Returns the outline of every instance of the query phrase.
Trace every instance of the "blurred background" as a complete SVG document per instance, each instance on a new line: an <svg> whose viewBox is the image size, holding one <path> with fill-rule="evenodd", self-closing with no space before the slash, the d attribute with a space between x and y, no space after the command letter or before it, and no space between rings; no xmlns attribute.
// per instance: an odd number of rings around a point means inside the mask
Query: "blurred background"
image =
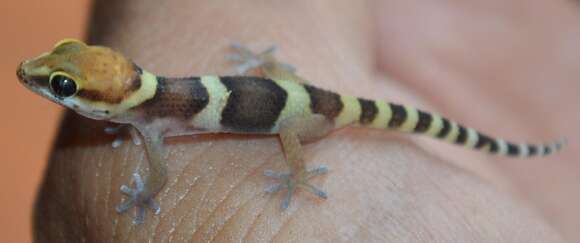
<svg viewBox="0 0 580 243"><path fill-rule="evenodd" d="M0 139L0 185L2 191L0 195L0 207L2 211L0 218L0 242L31 242L32 238L30 233L32 209L37 188L41 178L61 113L61 108L40 98L22 87L17 81L15 74L16 67L20 61L32 57L48 50L57 41L65 37L82 38L90 4L89 0L70 0L60 1L28 0L26 1L1 1L0 6L2 13L0 17L0 28L3 34L0 47L0 78L3 84L0 99L0 109L3 113L0 122L0 133L3 139Z"/></svg>

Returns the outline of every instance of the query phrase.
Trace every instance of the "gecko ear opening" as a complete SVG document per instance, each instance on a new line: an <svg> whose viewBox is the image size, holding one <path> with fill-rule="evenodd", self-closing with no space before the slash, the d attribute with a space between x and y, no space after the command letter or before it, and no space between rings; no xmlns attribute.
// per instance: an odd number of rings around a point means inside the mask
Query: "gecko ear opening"
<svg viewBox="0 0 580 243"><path fill-rule="evenodd" d="M49 80L51 92L52 91L56 96L63 98L69 97L75 94L77 91L78 86L77 85L73 78L61 72L56 72L52 74L51 75Z"/></svg>

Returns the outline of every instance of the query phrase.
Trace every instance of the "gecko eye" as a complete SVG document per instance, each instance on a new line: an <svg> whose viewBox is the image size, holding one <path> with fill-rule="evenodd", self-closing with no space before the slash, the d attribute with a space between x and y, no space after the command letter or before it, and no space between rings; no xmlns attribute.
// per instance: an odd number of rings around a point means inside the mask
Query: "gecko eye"
<svg viewBox="0 0 580 243"><path fill-rule="evenodd" d="M52 90L57 96L62 97L67 97L71 96L76 93L77 89L77 85L73 79L67 76L58 74L57 74L50 76L50 86Z"/></svg>

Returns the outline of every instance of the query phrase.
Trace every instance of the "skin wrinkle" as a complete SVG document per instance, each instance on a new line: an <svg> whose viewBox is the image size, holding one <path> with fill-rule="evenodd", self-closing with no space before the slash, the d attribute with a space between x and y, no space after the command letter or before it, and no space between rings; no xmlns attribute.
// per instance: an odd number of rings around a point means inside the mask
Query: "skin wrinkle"
<svg viewBox="0 0 580 243"><path fill-rule="evenodd" d="M264 206L267 205L271 202L272 198L267 198L261 197L259 201L257 202L261 202L261 204L257 204L256 207L261 209L261 211L259 211L253 210L253 217L249 223L248 226L245 231L240 238L244 242L249 242L248 238L252 232L256 232L255 227L257 226L256 222L258 218L261 218L258 216L261 216L266 207Z"/></svg>
<svg viewBox="0 0 580 243"><path fill-rule="evenodd" d="M211 177L208 185L206 186L207 190L204 191L199 201L202 206L207 197L207 194L212 190L212 186L216 183L215 182L218 178L215 174L219 174L220 170L221 172L221 166L220 169L216 172L213 177ZM194 211L196 212L195 217L197 219L201 218L199 216L199 214L200 210L199 209ZM180 228L179 227L183 222L182 220L180 223L176 225L176 228ZM212 143L212 144L211 148L215 148L216 143ZM196 220L196 222L201 222L198 220ZM203 221L207 220L208 219L204 219ZM210 210L210 212L212 211L214 210ZM194 231L194 233L192 235L196 233Z"/></svg>
<svg viewBox="0 0 580 243"><path fill-rule="evenodd" d="M236 189L240 188L243 183L248 183L248 179L253 175L261 174L259 169L263 169L264 166L268 164L267 160L277 156L277 153L274 153L267 158L263 163L259 163L257 167L252 169L232 187L230 186L231 190L227 192L225 197L220 201L216 207L216 209L212 211L212 215L214 215L218 208L222 207L226 201L232 197L232 192ZM227 222L242 208L238 207L236 210L229 218L225 219L219 230L215 234L212 240L216 238L226 227ZM248 200L241 204L244 205L255 199L255 195L256 196L260 194L254 194L248 197ZM201 224L203 225L205 223L205 222Z"/></svg>
<svg viewBox="0 0 580 243"><path fill-rule="evenodd" d="M256 220L261 217L258 217L258 215L263 215L264 211L269 207L263 206L258 212L252 221L249 225L250 225L247 230L245 234L241 238L245 240L243 241L248 241L248 239L247 238L250 232L254 232L253 230L257 225ZM270 205L273 200L274 202L274 199L279 199L279 197L274 196L270 196L266 199L268 200L265 200L264 205ZM273 154L272 157L276 156L278 154ZM265 164L268 162L264 163Z"/></svg>
<svg viewBox="0 0 580 243"><path fill-rule="evenodd" d="M112 240L113 242L117 235L118 223L118 219L114 217L111 217L114 219L113 223L113 227L111 237L111 242ZM126 168L127 161L129 156L123 156L122 162L118 163L111 163L112 167L112 172L115 165L119 164L122 166L119 168ZM115 182L113 182L109 185L109 189L112 191L115 189L113 185L117 185L121 183L118 182L120 177L116 176L115 177L111 177L111 180ZM130 150L131 150L132 146L125 146L124 154L128 155ZM117 200L117 196L113 196L114 199ZM107 197L107 201L111 200ZM113 170L116 171L120 171L118 170ZM109 212L108 209L107 212Z"/></svg>
<svg viewBox="0 0 580 243"><path fill-rule="evenodd" d="M186 190L184 195L178 196L178 201L169 209L165 215L175 215L175 211L180 202L181 202L190 195L189 194L196 188L194 187L198 185L199 178ZM192 161L188 163L179 174L175 180L175 184L177 184L184 174L190 168L196 163ZM203 149L198 155L201 155L212 148L215 143L211 143L207 145ZM159 220L160 223L156 225L154 232L156 232L160 229L157 228L161 225L162 220L166 219L169 216L161 216ZM185 215L180 216L182 217L178 217L178 225L181 223ZM167 238L170 238L174 231L168 235ZM163 196L167 196L168 190ZM202 156L197 156L198 158ZM171 186L167 188L172 188ZM176 194L178 193L176 190ZM193 156L191 157L197 157Z"/></svg>
<svg viewBox="0 0 580 243"><path fill-rule="evenodd" d="M257 222L256 222L260 217L257 216L259 215L263 215L264 211L268 208L267 207L266 205L270 205L271 203L276 197L270 197L264 201L264 206L260 208L260 209L250 224L250 226L247 231L243 238L246 242L247 240L247 238L250 232L256 232L256 230L254 230L257 225Z"/></svg>
<svg viewBox="0 0 580 243"><path fill-rule="evenodd" d="M202 227L203 225L207 225L207 223L212 217L220 206L222 206L225 201L231 197L230 192L231 192L243 183L247 181L245 180L258 169L267 164L267 159L272 158L278 155L277 153L272 153L271 155L267 157L264 161L257 166L257 168L251 170L249 174L248 172L245 177L236 184L234 188L230 187L232 189L231 190L223 194L226 194L225 195L222 200L219 201L211 212L207 219L203 220L205 221L201 223ZM189 239L192 240L195 235L198 231ZM220 230L223 229L223 224ZM211 238L215 238L215 235L214 237Z"/></svg>
<svg viewBox="0 0 580 243"><path fill-rule="evenodd" d="M286 223L288 221L292 218L295 217L295 213L299 211L298 209L290 211L284 212L282 219L285 221L276 229L275 229L270 230L275 234L267 241L271 243L272 239L284 228L282 228ZM273 196L269 197L266 205L272 205L272 202L276 202L277 201L273 199L281 200L284 197L286 192L285 192L278 196ZM267 209L271 209L273 207L264 206L258 215L262 215L265 210ZM297 197L303 195L303 193L298 192L295 196ZM278 204L274 203L274 208L279 208ZM253 220L252 225L256 225L258 224L254 221ZM281 214L276 214L281 216L283 215Z"/></svg>
<svg viewBox="0 0 580 243"><path fill-rule="evenodd" d="M79 174L81 175L80 178L81 178L80 191L81 201L80 199L81 205L80 203L79 208L81 215L82 215L86 217L86 205L85 201L86 197L85 195L88 188L85 184L87 183L85 172L87 167L85 166L81 166ZM88 151L84 151L83 156L83 162L87 160L85 156L90 152ZM85 224L87 220L82 220L82 226L84 227L83 231L87 228Z"/></svg>
<svg viewBox="0 0 580 243"><path fill-rule="evenodd" d="M117 181L116 179L115 185L118 185L124 182L119 181L121 180L119 179L124 178L124 174L126 169L127 169L128 159L130 157L135 157L133 156L129 156L128 155L130 151L132 151L133 146L129 145L128 144L126 151L123 153L127 156L123 156L123 161L122 159L120 170L116 170L116 171L120 171L120 175L116 177ZM117 236L118 224L119 219L115 217L113 232L113 238L114 240ZM121 199L121 197L119 196L115 196L115 201L117 201ZM111 184L111 189L115 189L112 186ZM116 164L118 163L113 163Z"/></svg>
<svg viewBox="0 0 580 243"><path fill-rule="evenodd" d="M425 214L419 214L420 219L416 219L415 217L405 217L411 221L407 222L398 222L394 224L398 225L406 230L402 232L412 232L414 241L419 242L427 242L431 241L436 238L428 227L420 222L426 222L427 220ZM416 206L419 206L413 203L409 203L405 205L405 209L409 211L421 211L422 208ZM428 238L421 237L424 233L428 234ZM413 193L411 188L406 190L410 192L408 193ZM414 195L412 199L417 199ZM395 242L400 241L398 238ZM394 214L399 212L393 212ZM392 217L396 219L396 217Z"/></svg>
<svg viewBox="0 0 580 243"><path fill-rule="evenodd" d="M183 222L183 220L193 213L193 212L197 210L195 208L200 206L198 205L192 205L191 208L191 210L188 210L186 214L181 214L181 216L179 217L177 217L177 223L173 226L172 226L174 229L179 227ZM188 194L189 196L189 192L195 191L196 187L201 186L200 184L201 182L195 184L195 187L194 187L190 189L192 190L188 190ZM175 234L175 230L174 230L170 232L169 233L166 238L170 239L170 241L173 237L174 232ZM188 202L186 201L190 198L185 196L187 196L188 195L184 196L181 202ZM200 181L204 179L198 179Z"/></svg>
<svg viewBox="0 0 580 243"><path fill-rule="evenodd" d="M61 182L62 185L67 185L63 191L62 189L62 197L60 198L68 198L72 193L67 193L71 191L72 191L71 186L73 185L68 185L65 183L65 178L64 176L59 178ZM64 175L69 174L64 172L66 169L61 163L52 166L58 167L58 171ZM64 233L65 229L63 226L63 228L57 231L56 234L58 235L57 238L64 239ZM39 213L38 211L44 211L47 209L39 209L40 205L37 203L34 216L36 218ZM52 183L48 182L51 183L46 187L56 187L56 183ZM39 198L44 197L47 193L43 193L38 195ZM74 211L75 211L77 207L73 207L69 210ZM69 196L66 195L68 194ZM68 188L68 192L67 191Z"/></svg>
<svg viewBox="0 0 580 243"><path fill-rule="evenodd" d="M294 217L291 216L295 213L299 213L296 211L287 217L286 218L286 219L278 228L272 236L268 241L271 242L280 242L284 240L276 241L278 240L276 240L284 229L287 229L288 226Z"/></svg>
<svg viewBox="0 0 580 243"><path fill-rule="evenodd" d="M193 187L196 185L198 180L196 179L192 185L191 183L190 187L187 187L187 188L183 194L182 197L178 196L178 200L172 206L167 209L165 213L161 214L159 217L159 222L154 226L156 227L152 230L154 231L156 235L159 231L159 227L163 224L163 220L165 220L168 216L166 215L174 215L175 217L175 211L182 200L189 195L190 192L193 191ZM174 189L173 185L176 185L178 182L180 180L187 170L193 163L188 163L184 169L179 174L175 175L176 177L174 181L175 182L171 184L166 188L170 189ZM163 197L166 198L168 195L170 190L168 190L164 193ZM182 221L182 217L178 217L178 222Z"/></svg>
<svg viewBox="0 0 580 243"><path fill-rule="evenodd" d="M147 214L154 216L152 217L157 217L159 218L153 220L153 221L148 227L151 234L150 238L154 240L158 233L157 229L160 224L162 219L161 215L161 211L158 215L156 215L151 212L147 212ZM159 192L159 198L165 198L167 195L168 191L170 188L169 187L165 187L165 189ZM166 207L162 204L166 201L161 199L158 203L161 209L165 209ZM164 149L166 152L164 156L164 157L168 157L167 145L165 145Z"/></svg>
<svg viewBox="0 0 580 243"><path fill-rule="evenodd" d="M241 204L241 206L237 208L235 212L226 220L220 229L216 234L214 238L214 241L217 237L219 240L220 236L224 235L224 229L229 228L231 224L235 224L234 220L243 220L238 218L243 217L241 216L243 212L246 212L250 209L248 209L252 204L250 203L256 203L256 197L260 194L256 194L252 195L251 199L247 200ZM247 234L247 231L249 227L246 227L246 230L241 235L240 239L244 239L243 235ZM227 235L226 235L221 238L227 238Z"/></svg>
<svg viewBox="0 0 580 243"><path fill-rule="evenodd" d="M176 224L175 228L179 228L179 226L183 223L183 219L186 218L187 215L183 215L183 217L181 217L178 219L178 223ZM213 142L209 144L208 148L204 150L203 154L207 151L209 151L215 147L217 143L213 143ZM168 237L170 240L175 232L174 230L173 233L172 231ZM191 211L192 210L188 211L188 215L194 212L194 211L197 212L200 210L195 210ZM203 205L203 197L199 200L201 205L202 203ZM196 207L194 206L190 208L194 209ZM187 197L183 197L184 200ZM198 182L197 184L199 184Z"/></svg>
<svg viewBox="0 0 580 243"><path fill-rule="evenodd" d="M141 150L139 154L140 155L138 160L135 162L136 168L133 169L133 171L137 171L142 163L147 163L143 160L146 156L146 151L142 150ZM135 225L131 224L130 223L130 227L126 227L127 231L125 232L124 233L125 237L122 242L127 242L128 238L133 236L127 232L134 232ZM131 222L132 220L131 218L125 217L123 218L125 222ZM130 166L125 166L123 170L123 172L126 172L127 171L125 170L130 168ZM128 178L125 178L125 180L128 180ZM135 239L135 237L132 238Z"/></svg>
<svg viewBox="0 0 580 243"><path fill-rule="evenodd" d="M439 182L440 181L438 178L434 178L429 174L424 174L424 178L425 178L429 179L430 183L428 184L434 185L438 190L440 195L441 195L447 198L445 201L449 202L453 207L455 210L456 208L455 213L459 215L462 220L464 226L465 226L473 232L477 232L478 227L480 226L473 225L469 220L469 216L465 213L460 210L461 209L460 205L456 205L454 198L447 192L446 188L442 187ZM454 171L458 171L461 169L460 168L454 165L447 165ZM454 189L461 189L464 187L457 187ZM467 172L463 172L471 175L473 173ZM459 193L462 194L464 193Z"/></svg>
<svg viewBox="0 0 580 243"><path fill-rule="evenodd" d="M106 173L104 177L105 182L105 186L103 187L105 191L105 196L103 197L104 203L104 210L108 216L110 211L109 204L110 200L110 196L113 190L112 185L113 176L112 175L113 171L114 163L109 163L109 168L105 169L105 173ZM110 217L106 217L106 220L110 220Z"/></svg>
<svg viewBox="0 0 580 243"><path fill-rule="evenodd" d="M264 215L264 213L267 209L271 209L271 206L273 201L275 201L274 198L276 197L269 197L266 201L264 206L260 209L258 214L256 215ZM258 224L258 222L255 222L259 219L264 219L261 217L255 217L251 224L252 225L251 229L255 229ZM248 232L258 232L254 234L261 234L256 230L252 231L248 230ZM255 236L254 238L256 238Z"/></svg>
<svg viewBox="0 0 580 243"><path fill-rule="evenodd" d="M441 180L437 180L437 178L433 178L430 174L426 173L422 173L424 175L420 178L424 178L428 180L427 183L435 186L436 190L438 194L444 197L443 201L448 202L447 205L452 205L452 208L444 207L441 209L446 211L444 212L449 212L449 209L457 209L461 208L455 204L455 198L450 195L446 188L440 185ZM467 216L459 210L454 210L453 213L445 213L451 215L459 215L461 220L462 225L468 228L468 232L472 232L475 233L479 231L473 230L474 228L471 223L469 223L468 217L464 217ZM430 241L437 238L435 236L428 228L423 228L425 229L421 232L427 233L429 237L423 240ZM453 165L445 165L451 169L451 171L459 171L459 168L457 168ZM423 218L429 216L424 214L418 215L424 219L422 220L428 220L428 218ZM418 210L422 210L423 209L414 207ZM475 238L471 238L472 241L476 240ZM454 189L462 188L460 186ZM421 170L421 172L425 172L427 171ZM475 229L479 228L478 225Z"/></svg>
<svg viewBox="0 0 580 243"><path fill-rule="evenodd" d="M104 151L100 153L101 156L95 161L97 166L96 167L96 172L94 175L94 181L100 181L101 179L100 173L102 172L102 164L104 160L106 153L104 153ZM99 194L100 184L96 183L95 182L95 187L92 200L93 200L94 205L102 206L100 205L103 205L99 203ZM100 229L99 224L99 218L101 217L93 217L95 218L94 223L96 228ZM97 215L97 211L99 211L99 207L94 207L92 208L94 211L94 215ZM99 233L101 232L96 232Z"/></svg>
<svg viewBox="0 0 580 243"><path fill-rule="evenodd" d="M453 209L457 209L454 212L460 215L460 219L462 220L463 225L467 227L470 231L475 232L477 232L476 231L472 224L471 224L466 216L466 214L461 212L461 210L458 210L458 206L454 203L453 197L449 195L449 194L445 189L440 186L437 180L431 180L433 179L429 180L432 181L434 186L439 189L439 194L443 196L448 199L449 204L453 206ZM427 174L425 178L430 178Z"/></svg>
<svg viewBox="0 0 580 243"><path fill-rule="evenodd" d="M67 182L66 184L66 177L62 176L61 178L60 176L61 181L61 185L66 185L70 192L72 192L73 189L73 185L71 184L70 186ZM62 175L65 175L70 174L65 172L67 168L64 165L63 167L63 163L58 163L57 166L59 166L59 171L61 171ZM72 211L78 215L78 207L72 207ZM72 196L71 195L72 193L69 193L69 196L67 197L66 193L63 193L63 197L61 198L68 198ZM78 174L72 173L71 177L78 176ZM56 187L56 185L52 185L50 186ZM83 156L79 156L80 158L85 157ZM62 230L61 233L62 235Z"/></svg>
<svg viewBox="0 0 580 243"><path fill-rule="evenodd" d="M241 235L240 239L243 239L244 242L248 242L247 238L250 232L254 229L256 225L256 221L262 213L263 211L261 211L251 210L251 216L253 216L250 222L246 224L247 226L244 231ZM263 210L267 207L264 206L267 205L273 200L272 197L264 196L265 192L261 191L258 191L262 193L260 193L253 196L255 204L254 208L260 208ZM243 210L247 207L251 207L252 203L251 205L252 200L249 200L245 202L244 203L240 209L239 212L244 212ZM223 229L227 228L227 225L224 225ZM258 195L262 195L261 197L257 197L255 196L260 196ZM233 217L237 216L238 215L234 215Z"/></svg>

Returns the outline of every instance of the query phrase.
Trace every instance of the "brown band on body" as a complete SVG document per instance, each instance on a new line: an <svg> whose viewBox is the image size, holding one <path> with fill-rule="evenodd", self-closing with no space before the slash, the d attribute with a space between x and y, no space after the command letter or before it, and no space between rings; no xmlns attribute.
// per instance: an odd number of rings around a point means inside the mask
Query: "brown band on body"
<svg viewBox="0 0 580 243"><path fill-rule="evenodd" d="M515 156L519 155L519 147L516 145L512 143L507 143L507 154L511 156Z"/></svg>
<svg viewBox="0 0 580 243"><path fill-rule="evenodd" d="M467 138L467 131L465 127L461 125L458 125L458 134L454 142L454 143L459 144L464 144L466 142Z"/></svg>
<svg viewBox="0 0 580 243"><path fill-rule="evenodd" d="M445 138L451 130L451 125L448 119L444 118L442 118L442 127L441 129L436 136L438 138Z"/></svg>
<svg viewBox="0 0 580 243"><path fill-rule="evenodd" d="M494 139L493 139L487 135L483 134L478 132L478 140L476 143L475 147L476 149L480 149L487 145L491 146L490 147L490 152L493 153L497 152L498 150L498 146Z"/></svg>
<svg viewBox="0 0 580 243"><path fill-rule="evenodd" d="M359 119L360 124L365 125L373 122L375 118L378 113L378 109L375 103L375 101L362 98L358 98L358 101L361 107L361 113Z"/></svg>
<svg viewBox="0 0 580 243"><path fill-rule="evenodd" d="M180 119L189 119L195 116L199 112L204 109L209 102L209 96L206 88L201 82L199 77L192 77L176 79L170 79L161 77L157 77L157 87L155 95L141 105L136 107L136 109L141 109L146 115L146 117L150 119L168 117L174 117Z"/></svg>
<svg viewBox="0 0 580 243"><path fill-rule="evenodd" d="M388 127L393 128L397 128L399 127L405 122L407 115L405 108L403 106L391 103L389 103L392 114L391 118L388 124Z"/></svg>
<svg viewBox="0 0 580 243"><path fill-rule="evenodd" d="M220 80L230 93L226 105L222 111L221 118L221 124L228 128L243 132L267 132L274 126L281 112L285 107L287 99L287 92L273 81L269 79L258 77L254 77L233 76L231 77L220 77Z"/></svg>
<svg viewBox="0 0 580 243"><path fill-rule="evenodd" d="M537 146L532 145L528 145L528 154L529 156L536 155L538 153L538 149Z"/></svg>
<svg viewBox="0 0 580 243"><path fill-rule="evenodd" d="M312 112L317 114L321 114L330 120L332 120L339 115L343 108L343 104L339 95L335 93L321 89L305 84L304 87L308 93L310 97L311 104L310 105Z"/></svg>
<svg viewBox="0 0 580 243"><path fill-rule="evenodd" d="M414 129L414 132L421 133L426 132L429 128L433 120L432 115L426 112L418 110L418 121Z"/></svg>

